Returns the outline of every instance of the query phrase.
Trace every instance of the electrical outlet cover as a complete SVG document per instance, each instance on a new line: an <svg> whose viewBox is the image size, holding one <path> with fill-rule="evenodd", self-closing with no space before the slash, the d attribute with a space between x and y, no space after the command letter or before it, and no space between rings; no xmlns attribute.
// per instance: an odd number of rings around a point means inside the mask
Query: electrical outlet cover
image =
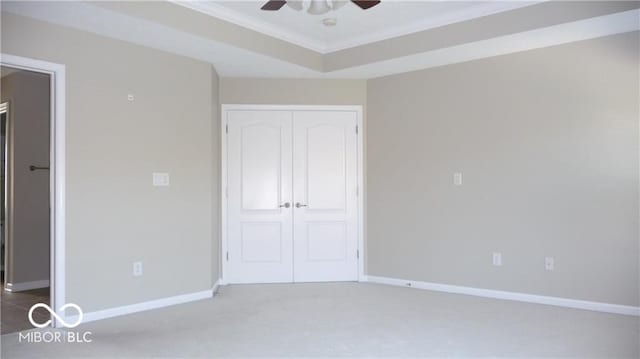
<svg viewBox="0 0 640 359"><path fill-rule="evenodd" d="M555 268L555 261L554 257L546 257L545 260L545 269L551 271L553 271Z"/></svg>

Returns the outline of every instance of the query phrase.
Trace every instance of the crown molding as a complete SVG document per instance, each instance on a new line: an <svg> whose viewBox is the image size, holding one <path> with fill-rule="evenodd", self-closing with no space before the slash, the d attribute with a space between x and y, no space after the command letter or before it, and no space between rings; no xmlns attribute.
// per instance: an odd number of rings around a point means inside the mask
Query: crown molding
<svg viewBox="0 0 640 359"><path fill-rule="evenodd" d="M12 1L2 3L3 22L5 13L12 14L66 27L163 51L213 64L219 76L236 77L244 76L251 77L287 77L314 78L320 76L322 72L281 59L272 57L247 49L180 30L164 24L107 9L89 2L69 1L50 2Z"/></svg>
<svg viewBox="0 0 640 359"><path fill-rule="evenodd" d="M306 36L294 33L289 29L244 14L211 1L206 2L200 1L176 0L169 0L170 2L219 19L290 43L323 54L329 53L406 35L434 28L528 6L548 1L549 0L517 1L500 1L490 2L435 17L427 18L407 24L347 39L331 44Z"/></svg>
<svg viewBox="0 0 640 359"><path fill-rule="evenodd" d="M176 0L167 0L170 2L190 9L228 22L290 43L323 54L325 53L326 47L322 43L311 38L293 33L285 28L264 21L258 20L229 8L222 6L211 1L206 2L200 1Z"/></svg>
<svg viewBox="0 0 640 359"><path fill-rule="evenodd" d="M434 50L412 55L347 68L325 73L338 78L361 78L370 79L464 62L548 47L624 33L640 31L640 9L636 9L585 19L516 33Z"/></svg>
<svg viewBox="0 0 640 359"><path fill-rule="evenodd" d="M640 30L640 8L531 30L443 48L406 56L354 66L333 71L315 70L218 41L184 32L168 26L112 11L85 2L38 2L4 2L1 11L22 16L144 46L211 63L221 77L289 78L368 79L469 61L606 36Z"/></svg>
<svg viewBox="0 0 640 359"><path fill-rule="evenodd" d="M478 18L545 2L549 0L538 0L536 1L497 1L455 11L448 14L435 17L427 17L418 21L387 29L383 29L373 33L367 34L350 39L346 39L335 44L325 47L325 54L394 38L443 26Z"/></svg>

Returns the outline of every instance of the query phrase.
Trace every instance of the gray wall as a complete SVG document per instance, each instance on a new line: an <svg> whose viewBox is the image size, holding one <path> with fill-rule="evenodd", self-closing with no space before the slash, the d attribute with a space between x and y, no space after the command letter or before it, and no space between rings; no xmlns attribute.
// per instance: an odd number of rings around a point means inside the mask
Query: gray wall
<svg viewBox="0 0 640 359"><path fill-rule="evenodd" d="M9 231L7 242L8 255L6 285L17 285L27 282L49 280L50 248L49 234L50 230L49 205L49 170L29 171L29 165L49 167L50 117L50 88L49 75L25 71L16 71L2 78L0 91L1 95L1 102L9 101L9 124L8 178L8 204L10 209L6 221Z"/></svg>
<svg viewBox="0 0 640 359"><path fill-rule="evenodd" d="M264 79L242 78L220 78L220 103L225 104L276 104L299 105L366 105L366 80L335 80L313 79Z"/></svg>
<svg viewBox="0 0 640 359"><path fill-rule="evenodd" d="M218 247L217 211L212 209L218 204L212 188L217 188L217 171L214 165L219 157L216 147L218 112L211 100L217 97L217 78L210 64L14 15L2 13L2 52L64 64L67 72L66 102L67 108L66 144L67 148L67 210L66 269L67 301L79 304L86 312L210 289L218 275L217 262L213 259ZM153 171L171 172L171 187L152 187ZM144 276L132 277L133 261L144 261ZM135 102L127 101L127 94L134 94Z"/></svg>
<svg viewBox="0 0 640 359"><path fill-rule="evenodd" d="M639 32L635 32L371 80L368 84L368 274L373 275L529 293L638 306L639 302L639 212L638 207L639 89ZM556 271L544 271L544 256L555 256ZM492 251L503 253L503 267L491 266ZM464 185L453 187L453 172L464 172Z"/></svg>
<svg viewBox="0 0 640 359"><path fill-rule="evenodd" d="M367 188L368 274L633 305L638 305L638 32L372 80L325 80L219 79L209 64L8 14L2 14L2 52L67 64L67 299L90 311L208 289L218 277L219 229L218 194L219 178L219 103L366 105ZM152 171L171 171L171 188L151 187ZM131 264L138 259L144 261L144 277L132 278ZM556 271L544 272L543 257L556 257ZM451 175L458 170L464 172L464 186L454 188ZM503 252L503 267L491 267L491 252ZM128 93L136 95L133 103L126 100Z"/></svg>

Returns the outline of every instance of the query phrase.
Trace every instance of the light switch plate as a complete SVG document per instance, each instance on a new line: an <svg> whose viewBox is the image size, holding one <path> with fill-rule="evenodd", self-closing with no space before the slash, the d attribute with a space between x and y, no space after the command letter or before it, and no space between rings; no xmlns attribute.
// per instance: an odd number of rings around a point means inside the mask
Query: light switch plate
<svg viewBox="0 0 640 359"><path fill-rule="evenodd" d="M170 177L169 173L163 172L154 172L153 175L153 186L169 186L170 184Z"/></svg>
<svg viewBox="0 0 640 359"><path fill-rule="evenodd" d="M139 261L133 263L133 276L142 276L143 274L143 265L141 261Z"/></svg>
<svg viewBox="0 0 640 359"><path fill-rule="evenodd" d="M456 172L458 173L454 173L454 185L457 186L461 186L463 182L462 179L462 173L460 172Z"/></svg>
<svg viewBox="0 0 640 359"><path fill-rule="evenodd" d="M494 251L492 258L492 264L495 266L502 266L502 257L501 253L495 252Z"/></svg>

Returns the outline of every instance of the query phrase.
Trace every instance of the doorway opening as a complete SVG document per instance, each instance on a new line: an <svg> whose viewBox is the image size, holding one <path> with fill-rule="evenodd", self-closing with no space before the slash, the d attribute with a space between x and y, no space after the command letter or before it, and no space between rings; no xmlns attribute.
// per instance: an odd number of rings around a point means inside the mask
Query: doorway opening
<svg viewBox="0 0 640 359"><path fill-rule="evenodd" d="M54 315L41 308L33 312L34 322L59 327L63 325L66 318L64 310L59 310L65 303L65 147L65 65L1 53L0 66L2 74L1 100L4 120L1 132L5 135L2 142L4 184L1 196L4 219L1 234L4 250L2 257L2 304L2 333L33 328L27 313L15 309L25 309L27 302L46 303ZM32 183L36 186L32 193L24 195L23 187ZM22 296L21 300L12 300L18 296ZM23 328L25 321L29 323L27 328ZM31 225L28 230L24 222ZM26 255L31 261L22 259Z"/></svg>
<svg viewBox="0 0 640 359"><path fill-rule="evenodd" d="M50 228L50 165L51 75L2 65L1 69L2 107L2 166L0 170L0 180L2 187L0 224L2 228L2 302L2 334L24 330L32 328L28 315L30 307L40 302L50 306ZM49 312L33 311L33 319L41 323L49 320Z"/></svg>

